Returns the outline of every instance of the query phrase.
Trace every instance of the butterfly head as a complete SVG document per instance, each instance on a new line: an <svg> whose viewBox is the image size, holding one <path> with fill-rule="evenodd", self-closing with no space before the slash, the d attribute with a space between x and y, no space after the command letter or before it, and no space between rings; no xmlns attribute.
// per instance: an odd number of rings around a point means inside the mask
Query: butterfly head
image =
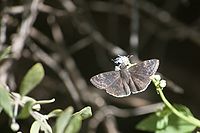
<svg viewBox="0 0 200 133"><path fill-rule="evenodd" d="M131 65L129 58L126 56L122 56L118 55L118 57L113 60L116 65L115 68L116 71L118 71L122 69L126 69L133 65L132 63Z"/></svg>

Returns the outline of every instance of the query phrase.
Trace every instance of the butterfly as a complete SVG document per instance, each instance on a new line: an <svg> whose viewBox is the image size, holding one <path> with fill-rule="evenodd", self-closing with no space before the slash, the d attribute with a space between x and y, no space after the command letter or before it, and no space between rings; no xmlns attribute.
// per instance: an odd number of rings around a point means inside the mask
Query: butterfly
<svg viewBox="0 0 200 133"><path fill-rule="evenodd" d="M129 96L131 93L134 94L141 92L146 90L151 81L150 76L154 75L156 72L159 66L159 60L155 59L146 60L141 62L131 64L130 60L132 56L119 56L113 61L117 64L115 67L115 71L110 71L101 73L94 76L90 79L91 83L96 87L100 89L104 89L109 94L116 97L122 97Z"/></svg>

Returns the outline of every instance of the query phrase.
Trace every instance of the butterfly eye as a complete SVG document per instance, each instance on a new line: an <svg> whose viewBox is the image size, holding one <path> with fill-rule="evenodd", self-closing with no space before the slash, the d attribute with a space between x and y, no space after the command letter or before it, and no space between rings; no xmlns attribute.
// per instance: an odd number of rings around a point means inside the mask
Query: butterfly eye
<svg viewBox="0 0 200 133"><path fill-rule="evenodd" d="M119 62L114 63L119 66L120 66L121 63Z"/></svg>

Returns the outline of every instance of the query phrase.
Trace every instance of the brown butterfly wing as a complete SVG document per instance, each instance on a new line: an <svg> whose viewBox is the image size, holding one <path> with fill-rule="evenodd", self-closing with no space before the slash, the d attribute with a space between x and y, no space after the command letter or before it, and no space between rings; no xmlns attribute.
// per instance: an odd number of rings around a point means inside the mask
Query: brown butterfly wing
<svg viewBox="0 0 200 133"><path fill-rule="evenodd" d="M146 88L147 88L151 81L151 79L149 77L155 74L158 68L159 64L159 60L155 59L150 59L152 60L148 60L138 63L135 65L129 68L129 72L131 73L131 79L133 82L135 86L136 87L132 87L131 90L133 94L136 93L138 93L142 91L146 90Z"/></svg>
<svg viewBox="0 0 200 133"><path fill-rule="evenodd" d="M124 97L130 95L131 93L129 85L126 83L128 82L121 78L118 78L110 87L106 88L106 92L110 94L111 95L115 96L116 97Z"/></svg>
<svg viewBox="0 0 200 133"><path fill-rule="evenodd" d="M96 87L100 89L105 89L111 86L114 82L120 78L120 74L119 71L109 71L111 72L107 72L101 73L92 77L90 80L92 84Z"/></svg>
<svg viewBox="0 0 200 133"><path fill-rule="evenodd" d="M111 72L106 72L98 74L99 75L94 76L90 79L91 83L96 87L100 89L105 89L107 93L116 97L122 97L130 95L130 89L126 81L121 78L120 75L120 71L109 71Z"/></svg>

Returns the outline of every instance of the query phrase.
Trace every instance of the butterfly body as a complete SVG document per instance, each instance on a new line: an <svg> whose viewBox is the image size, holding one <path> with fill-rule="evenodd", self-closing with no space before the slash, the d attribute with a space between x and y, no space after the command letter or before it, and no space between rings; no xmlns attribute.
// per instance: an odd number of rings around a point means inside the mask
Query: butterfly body
<svg viewBox="0 0 200 133"><path fill-rule="evenodd" d="M159 64L159 60L155 59L148 60L138 63L133 63L135 64L130 63L129 58L125 56L119 56L119 57L115 59L117 60L116 63L117 63L119 68L117 69L118 70L101 73L92 77L90 80L93 85L100 89L105 89L107 93L116 97L124 97L130 95L131 93L135 94L143 91L147 88L151 81L149 77L153 75L154 75L158 68Z"/></svg>

